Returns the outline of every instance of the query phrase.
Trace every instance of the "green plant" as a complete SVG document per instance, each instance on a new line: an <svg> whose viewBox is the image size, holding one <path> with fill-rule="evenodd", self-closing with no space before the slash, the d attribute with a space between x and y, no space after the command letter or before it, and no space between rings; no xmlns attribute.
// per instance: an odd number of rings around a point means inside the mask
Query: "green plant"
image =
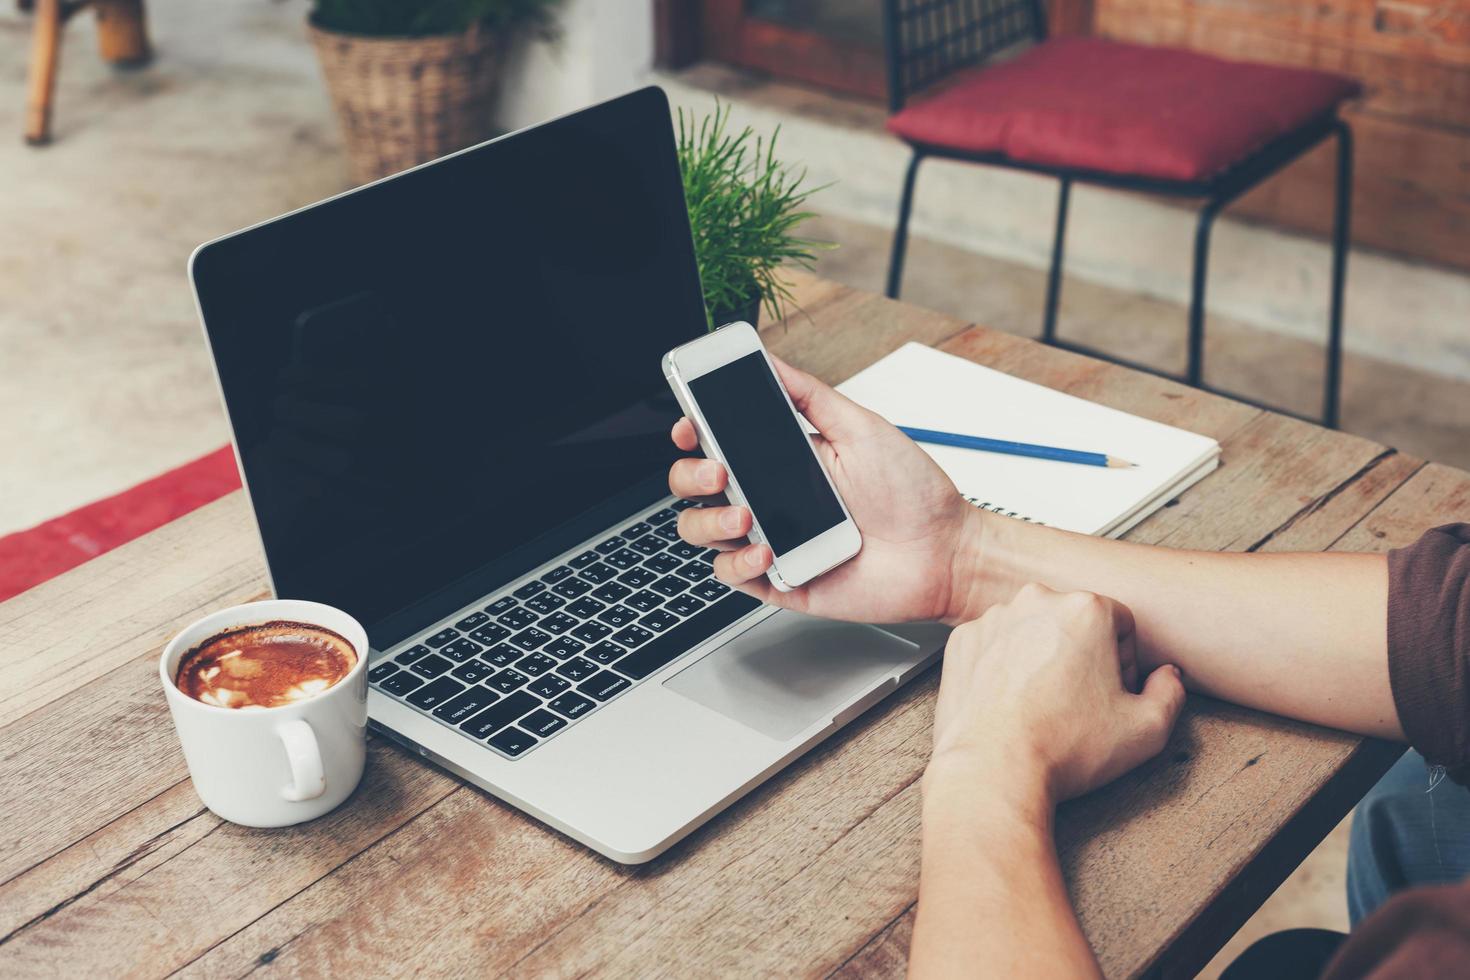
<svg viewBox="0 0 1470 980"><path fill-rule="evenodd" d="M312 0L312 22L324 30L363 36L414 37L462 33L475 24L494 31L526 26L546 35L553 31L554 25L551 9L559 0Z"/></svg>
<svg viewBox="0 0 1470 980"><path fill-rule="evenodd" d="M779 320L792 296L777 270L786 262L811 269L817 250L836 247L831 243L797 237L793 230L813 214L801 209L810 195L821 188L802 188L806 173L778 162L774 156L779 126L767 142L748 127L733 135L727 132L729 109L717 103L714 113L695 124L694 114L678 113L678 153L709 325L714 327L713 313L739 311L759 296L769 316Z"/></svg>

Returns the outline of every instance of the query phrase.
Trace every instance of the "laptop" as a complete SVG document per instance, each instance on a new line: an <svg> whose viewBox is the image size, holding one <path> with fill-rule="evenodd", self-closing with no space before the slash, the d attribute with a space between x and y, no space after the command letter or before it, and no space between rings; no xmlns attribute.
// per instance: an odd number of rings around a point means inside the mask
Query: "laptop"
<svg viewBox="0 0 1470 980"><path fill-rule="evenodd" d="M615 861L636 864L656 856L919 672L939 654L947 631L936 623L879 627L818 620L764 606L712 577L712 553L678 538L677 513L695 503L669 497L666 472L678 454L668 434L680 413L661 373L661 355L707 329L666 95L653 86L460 152L200 246L189 271L275 594L329 603L354 615L370 634L369 717L374 730Z"/></svg>

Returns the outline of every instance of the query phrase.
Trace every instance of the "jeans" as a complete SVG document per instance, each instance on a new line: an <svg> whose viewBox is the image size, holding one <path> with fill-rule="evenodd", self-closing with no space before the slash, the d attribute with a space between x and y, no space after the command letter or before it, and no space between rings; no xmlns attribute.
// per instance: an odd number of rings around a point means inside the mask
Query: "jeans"
<svg viewBox="0 0 1470 980"><path fill-rule="evenodd" d="M1350 919L1354 926L1397 892L1414 886L1456 882L1470 875L1470 789L1445 779L1441 770L1432 770L1417 752L1410 749L1358 803L1351 826L1347 886Z"/></svg>

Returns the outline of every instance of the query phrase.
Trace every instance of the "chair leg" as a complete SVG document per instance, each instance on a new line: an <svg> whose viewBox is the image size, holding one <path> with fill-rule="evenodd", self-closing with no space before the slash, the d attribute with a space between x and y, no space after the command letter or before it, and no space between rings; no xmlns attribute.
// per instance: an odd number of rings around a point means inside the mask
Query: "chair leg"
<svg viewBox="0 0 1470 980"><path fill-rule="evenodd" d="M924 156L915 150L907 168L901 198L899 215L892 245L886 292L887 297L897 299L899 295L915 184L918 168Z"/></svg>
<svg viewBox="0 0 1470 980"><path fill-rule="evenodd" d="M36 0L35 5L31 59L28 76L28 89L24 135L27 142L33 145L41 145L49 142L51 131L50 126L64 15L61 0Z"/></svg>
<svg viewBox="0 0 1470 980"><path fill-rule="evenodd" d="M1222 205L1218 200L1210 200L1200 212L1196 233L1189 324L1186 382L1193 387L1201 387L1203 379L1205 320L1205 292L1208 263L1209 240L1214 220Z"/></svg>
<svg viewBox="0 0 1470 980"><path fill-rule="evenodd" d="M96 12L100 56L110 64L121 67L133 67L145 64L151 59L151 51L147 35L143 0L91 0Z"/></svg>
<svg viewBox="0 0 1470 980"><path fill-rule="evenodd" d="M1339 119L1336 125L1338 150L1329 319L1329 329L1324 377L1323 425L1335 429L1339 426L1342 347L1342 326L1346 265L1349 240L1353 162L1353 142L1351 130L1345 122Z"/></svg>
<svg viewBox="0 0 1470 980"><path fill-rule="evenodd" d="M1058 312L1064 260L1064 245L1070 195L1071 179L1063 176L1060 183L1054 240L1048 278L1042 340L1049 344L1054 342L1056 335L1056 321Z"/></svg>

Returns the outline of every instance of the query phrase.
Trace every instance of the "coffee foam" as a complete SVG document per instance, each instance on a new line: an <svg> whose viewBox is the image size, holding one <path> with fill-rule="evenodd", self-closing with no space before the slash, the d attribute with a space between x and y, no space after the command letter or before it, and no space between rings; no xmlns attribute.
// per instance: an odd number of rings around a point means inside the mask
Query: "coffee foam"
<svg viewBox="0 0 1470 980"><path fill-rule="evenodd" d="M357 654L352 644L339 634L319 626L289 621L273 621L262 624L240 627L210 637L181 657L175 679L179 689L191 698L213 706L237 709L268 708L299 702L323 692L346 676L356 664Z"/></svg>

